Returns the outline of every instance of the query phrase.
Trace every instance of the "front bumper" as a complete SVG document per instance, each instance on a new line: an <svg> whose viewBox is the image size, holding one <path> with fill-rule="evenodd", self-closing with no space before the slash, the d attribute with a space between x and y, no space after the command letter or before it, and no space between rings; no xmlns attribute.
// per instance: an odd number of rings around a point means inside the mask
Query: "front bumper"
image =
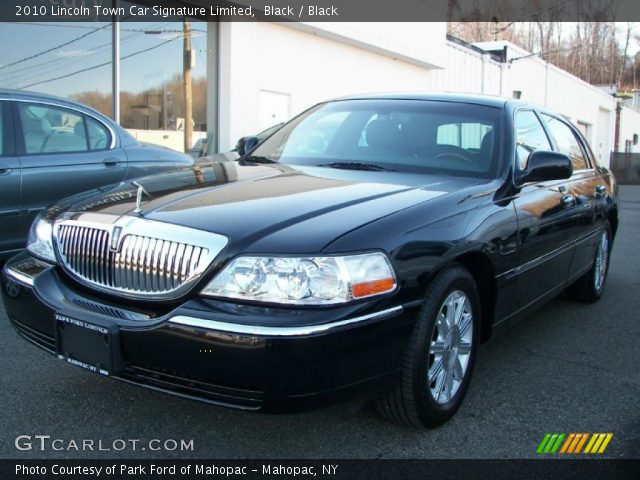
<svg viewBox="0 0 640 480"><path fill-rule="evenodd" d="M22 337L52 354L60 354L57 338L55 314L116 330L119 338L118 356L123 363L113 377L149 388L216 404L250 410L277 412L314 408L328 403L381 392L398 380L403 355L417 314L418 305L397 305L388 299L328 309L301 309L261 307L196 298L179 305L167 306L136 304L118 304L85 290L66 277L56 268L37 260L25 253L12 258L3 269L2 281L4 304L11 322Z"/></svg>

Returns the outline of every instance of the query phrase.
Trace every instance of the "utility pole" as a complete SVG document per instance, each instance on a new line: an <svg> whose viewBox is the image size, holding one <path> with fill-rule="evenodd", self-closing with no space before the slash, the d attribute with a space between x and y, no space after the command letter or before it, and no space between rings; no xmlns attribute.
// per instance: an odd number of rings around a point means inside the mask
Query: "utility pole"
<svg viewBox="0 0 640 480"><path fill-rule="evenodd" d="M184 148L185 152L191 148L192 144L192 133L193 129L192 118L192 112L193 108L192 103L192 72L191 74L192 62L191 33L191 21L185 18L183 26L183 81L184 103Z"/></svg>
<svg viewBox="0 0 640 480"><path fill-rule="evenodd" d="M120 27L118 15L114 13L112 20L112 118L116 123L120 123ZM116 12L119 5L119 0L114 0L113 9Z"/></svg>

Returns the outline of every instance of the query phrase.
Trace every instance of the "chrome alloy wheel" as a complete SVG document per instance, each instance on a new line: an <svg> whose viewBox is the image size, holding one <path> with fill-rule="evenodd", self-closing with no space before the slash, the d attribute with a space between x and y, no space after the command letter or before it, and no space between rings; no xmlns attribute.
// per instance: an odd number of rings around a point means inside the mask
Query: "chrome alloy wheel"
<svg viewBox="0 0 640 480"><path fill-rule="evenodd" d="M602 287L604 283L606 275L609 256L609 243L608 232L604 231L602 234L599 242L595 261L594 284L596 291L599 291Z"/></svg>
<svg viewBox="0 0 640 480"><path fill-rule="evenodd" d="M440 308L436 320L429 350L428 365L428 384L433 400L439 404L444 404L450 401L460 387L466 373L470 358L473 335L473 316L471 304L467 294L459 290L455 290L447 296Z"/></svg>

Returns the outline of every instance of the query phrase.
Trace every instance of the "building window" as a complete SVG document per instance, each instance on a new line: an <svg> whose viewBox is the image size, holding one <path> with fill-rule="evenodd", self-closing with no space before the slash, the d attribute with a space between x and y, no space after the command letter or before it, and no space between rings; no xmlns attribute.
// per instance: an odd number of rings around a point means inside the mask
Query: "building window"
<svg viewBox="0 0 640 480"><path fill-rule="evenodd" d="M206 22L188 20L190 29L186 35L184 22L161 22L153 24L132 22L121 23L121 63L120 124L139 140L163 145L184 152L184 133L187 122L191 122L193 132L189 148L206 136L207 80L206 76L208 51ZM192 113L190 119L186 119L184 97L184 79L185 35L191 44L191 74ZM139 30L145 33L128 33L128 30ZM127 2L120 2L128 11Z"/></svg>
<svg viewBox="0 0 640 480"><path fill-rule="evenodd" d="M187 122L191 122L193 129L191 144L206 136L206 65L210 50L207 44L207 22L189 20L190 34L185 35L184 22L167 22L149 23L124 21L120 23L120 123L139 139L178 150L184 151L184 129ZM112 85L112 22L86 22L44 23L6 23L0 29L0 45L12 45L0 51L0 63L3 67L0 77L0 88L22 89L60 96L82 103L112 117L113 94ZM191 72L192 112L190 120L185 118L184 107L183 61L186 35L190 39L192 64ZM129 12L129 3L122 0L121 5Z"/></svg>
<svg viewBox="0 0 640 480"><path fill-rule="evenodd" d="M4 23L0 29L0 45L11 45L11 48L5 48L0 51L0 64L4 65L0 79L0 87L27 90L51 94L79 101L111 117L112 103L112 88L110 71L111 63L111 24L107 22L86 23L80 22L66 23Z"/></svg>

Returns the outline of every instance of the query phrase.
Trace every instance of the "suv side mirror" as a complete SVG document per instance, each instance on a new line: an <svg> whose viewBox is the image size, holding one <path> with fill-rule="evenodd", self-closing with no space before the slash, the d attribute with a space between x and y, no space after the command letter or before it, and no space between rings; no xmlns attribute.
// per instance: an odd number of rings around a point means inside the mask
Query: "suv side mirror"
<svg viewBox="0 0 640 480"><path fill-rule="evenodd" d="M259 141L257 137L253 136L247 136L239 139L236 145L236 150L240 157L244 156L244 155L252 150L258 145Z"/></svg>
<svg viewBox="0 0 640 480"><path fill-rule="evenodd" d="M557 152L541 150L536 150L530 154L526 171L522 173L516 181L518 186L528 182L534 182L565 179L571 177L573 170L571 159L567 155Z"/></svg>

